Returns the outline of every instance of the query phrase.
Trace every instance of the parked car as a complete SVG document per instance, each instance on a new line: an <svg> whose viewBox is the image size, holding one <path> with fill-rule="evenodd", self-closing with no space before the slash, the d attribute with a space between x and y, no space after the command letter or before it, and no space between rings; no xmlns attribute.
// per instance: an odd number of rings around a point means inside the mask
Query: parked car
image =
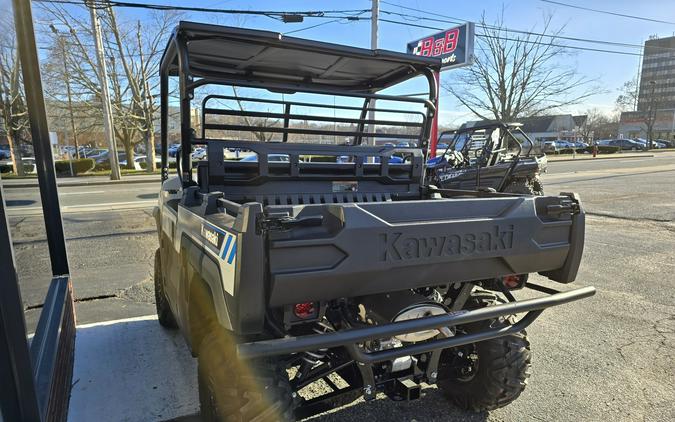
<svg viewBox="0 0 675 422"><path fill-rule="evenodd" d="M109 150L105 150L104 152L98 155L95 159L96 165L100 166L101 165L105 165L110 166L109 154ZM127 166L127 157L126 152L118 152L118 162L120 166ZM143 161L145 156L139 156L143 157ZM89 157L92 158L94 157Z"/></svg>
<svg viewBox="0 0 675 422"><path fill-rule="evenodd" d="M269 154L268 157L268 162L289 162L290 160L289 156L285 154ZM245 157L240 160L242 162L257 162L258 158L257 154L253 154Z"/></svg>
<svg viewBox="0 0 675 422"><path fill-rule="evenodd" d="M167 152L168 150L168 156L171 157L175 157L178 149L180 146L180 144L176 143L169 146Z"/></svg>
<svg viewBox="0 0 675 422"><path fill-rule="evenodd" d="M555 141L544 141L542 145L542 152L547 153L557 153L560 149L558 145Z"/></svg>
<svg viewBox="0 0 675 422"><path fill-rule="evenodd" d="M191 155L192 160L201 160L205 158L207 154L206 148L202 147L198 147L193 150L193 151Z"/></svg>
<svg viewBox="0 0 675 422"><path fill-rule="evenodd" d="M0 145L0 160L9 160L11 157L10 149L8 144L3 144L5 145Z"/></svg>
<svg viewBox="0 0 675 422"><path fill-rule="evenodd" d="M665 148L666 144L657 140L653 140L649 146L653 149ZM646 146L648 142L646 139L640 138L634 138L633 140L645 146Z"/></svg>
<svg viewBox="0 0 675 422"><path fill-rule="evenodd" d="M627 139L617 139L609 142L608 145L620 147L621 150L632 150L636 151L641 150L645 150L647 145L636 141Z"/></svg>

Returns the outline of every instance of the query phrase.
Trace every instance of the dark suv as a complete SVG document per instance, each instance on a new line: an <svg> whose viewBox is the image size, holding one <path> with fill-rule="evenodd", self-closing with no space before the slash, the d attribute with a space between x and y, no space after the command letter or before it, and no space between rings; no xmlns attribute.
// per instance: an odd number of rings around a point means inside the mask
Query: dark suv
<svg viewBox="0 0 675 422"><path fill-rule="evenodd" d="M626 150L641 151L646 150L646 145L632 140L624 139L616 139L618 140L613 140L607 143L607 145L619 147L622 150Z"/></svg>

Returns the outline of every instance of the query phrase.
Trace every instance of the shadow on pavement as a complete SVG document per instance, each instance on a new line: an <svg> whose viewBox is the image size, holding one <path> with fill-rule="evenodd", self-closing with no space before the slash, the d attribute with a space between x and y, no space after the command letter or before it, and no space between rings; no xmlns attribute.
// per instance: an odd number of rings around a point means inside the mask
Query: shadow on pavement
<svg viewBox="0 0 675 422"><path fill-rule="evenodd" d="M477 413L464 411L456 407L447 401L439 390L435 388L427 388L423 390L424 397L415 401L405 402L394 402L385 397L376 400L369 403L359 400L352 405L331 413L312 417L305 420L315 422L327 422L373 420L373 416L377 415L376 420L385 421L404 421L408 422L415 421L421 422L440 421L485 422L488 418L488 412Z"/></svg>
<svg viewBox="0 0 675 422"><path fill-rule="evenodd" d="M34 200L14 200L8 199L10 200L6 200L6 205L7 207L18 206L26 206L31 205L36 203L36 201Z"/></svg>

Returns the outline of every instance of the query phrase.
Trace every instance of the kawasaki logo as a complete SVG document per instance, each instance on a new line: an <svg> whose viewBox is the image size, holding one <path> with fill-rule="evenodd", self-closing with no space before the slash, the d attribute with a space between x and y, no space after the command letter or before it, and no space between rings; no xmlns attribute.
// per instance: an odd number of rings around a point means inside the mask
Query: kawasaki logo
<svg viewBox="0 0 675 422"><path fill-rule="evenodd" d="M491 230L477 233L472 233L445 235L426 237L416 237L399 233L385 233L380 235L381 241L381 248L380 261L395 261L421 259L446 256L454 256L478 254L510 249L513 247L513 225L501 226L495 225Z"/></svg>
<svg viewBox="0 0 675 422"><path fill-rule="evenodd" d="M215 231L204 225L201 225L201 234L203 238L217 248L219 248L221 243L221 237L218 232Z"/></svg>

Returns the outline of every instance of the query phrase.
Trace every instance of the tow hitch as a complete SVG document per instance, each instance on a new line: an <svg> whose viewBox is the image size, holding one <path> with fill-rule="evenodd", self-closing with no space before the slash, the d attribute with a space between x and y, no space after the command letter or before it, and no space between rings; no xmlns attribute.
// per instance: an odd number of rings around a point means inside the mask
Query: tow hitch
<svg viewBox="0 0 675 422"><path fill-rule="evenodd" d="M409 377L402 377L390 381L386 385L384 389L385 394L392 400L397 401L407 401L419 399L421 395L421 386Z"/></svg>

